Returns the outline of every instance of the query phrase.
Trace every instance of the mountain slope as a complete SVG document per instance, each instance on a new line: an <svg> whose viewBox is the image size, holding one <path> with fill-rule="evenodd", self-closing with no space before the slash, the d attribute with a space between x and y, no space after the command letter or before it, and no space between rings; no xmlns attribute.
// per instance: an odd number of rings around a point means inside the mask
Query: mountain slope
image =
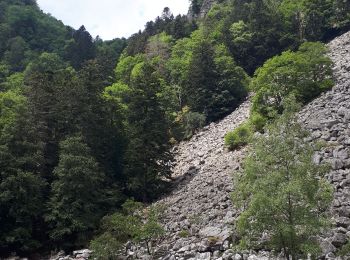
<svg viewBox="0 0 350 260"><path fill-rule="evenodd" d="M233 188L231 174L238 170L240 163L244 156L244 149L228 153L223 144L223 138L226 132L233 129L248 118L250 107L250 102L246 101L233 113L218 123L213 123L187 141L180 143L174 150L176 154L176 163L173 169L173 176L177 178L174 191L156 203L166 205L166 210L163 222L169 235L156 250L155 259L240 259L244 258L253 259L268 259L268 252L234 254L228 247L233 238L231 225L238 213L234 208L230 199L230 193ZM330 56L334 63L334 76L337 83L332 90L323 94L304 108L299 114L300 120L311 132L312 139L322 139L329 144L320 152L315 155L314 159L317 164L323 161L330 162L333 170L326 176L334 186L335 190L332 212L334 227L330 232L324 234L321 243L323 254L331 259L339 248L346 243L350 235L350 147L350 86L349 82L350 60L350 33L347 33L329 43ZM134 248L128 253L143 256L142 250Z"/></svg>
<svg viewBox="0 0 350 260"><path fill-rule="evenodd" d="M327 144L325 148L314 156L314 161L317 163L324 161L331 164L333 170L326 176L333 185L335 189L334 198L332 205L332 219L335 226L331 232L325 235L322 245L324 253L332 257L337 248L341 247L348 241L350 234L350 158L350 92L350 82L349 78L350 64L350 33L346 33L329 43L330 56L334 63L334 76L336 84L331 91L325 93L305 107L300 113L300 120L312 134L312 138L325 141Z"/></svg>

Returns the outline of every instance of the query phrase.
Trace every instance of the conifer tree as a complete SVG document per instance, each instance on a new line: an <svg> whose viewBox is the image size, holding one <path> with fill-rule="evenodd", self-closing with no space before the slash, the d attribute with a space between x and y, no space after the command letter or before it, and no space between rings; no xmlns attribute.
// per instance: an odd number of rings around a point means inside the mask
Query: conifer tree
<svg viewBox="0 0 350 260"><path fill-rule="evenodd" d="M146 62L135 66L127 99L128 100L127 129L129 133L129 142L126 154L126 172L129 182L129 186L137 198L147 201L156 196L161 190L162 177L168 177L170 172L169 167L166 163L169 159L167 151L169 138L167 123L164 110L161 106L157 94L160 90L161 82L155 68Z"/></svg>
<svg viewBox="0 0 350 260"><path fill-rule="evenodd" d="M105 197L104 190L104 175L100 170L98 164L92 156L89 148L83 141L81 137L70 137L60 143L60 151L59 162L57 166L54 170L55 179L52 185L52 192L50 200L48 204L48 212L46 219L51 228L49 234L52 239L59 242L70 241L74 241L78 245L85 242L90 232L96 228L99 220L105 212L103 205Z"/></svg>

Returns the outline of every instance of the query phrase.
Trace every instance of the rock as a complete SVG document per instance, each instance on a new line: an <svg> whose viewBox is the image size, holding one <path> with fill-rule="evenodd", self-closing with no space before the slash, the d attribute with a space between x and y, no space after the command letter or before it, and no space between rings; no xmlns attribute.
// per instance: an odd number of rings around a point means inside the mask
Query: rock
<svg viewBox="0 0 350 260"><path fill-rule="evenodd" d="M349 218L350 216L350 206L345 206L343 207L342 207L338 210L339 214L340 217L344 217Z"/></svg>
<svg viewBox="0 0 350 260"><path fill-rule="evenodd" d="M183 253L189 251L191 247L188 245L185 246L181 248L176 252L180 253Z"/></svg>
<svg viewBox="0 0 350 260"><path fill-rule="evenodd" d="M331 243L336 247L338 248L339 247L343 246L347 241L347 236L345 234L341 233L336 233L332 238L332 239Z"/></svg>
<svg viewBox="0 0 350 260"><path fill-rule="evenodd" d="M258 260L259 259L258 256L254 255L250 255L247 259L248 260Z"/></svg>
<svg viewBox="0 0 350 260"><path fill-rule="evenodd" d="M330 161L332 168L332 169L336 170L341 169L344 165L342 160L338 159L333 159Z"/></svg>
<svg viewBox="0 0 350 260"><path fill-rule="evenodd" d="M320 244L320 245L323 255L328 255L326 254L332 253L336 251L336 247L330 242L327 240L323 240Z"/></svg>
<svg viewBox="0 0 350 260"><path fill-rule="evenodd" d="M228 250L226 250L222 255L222 259L225 260L232 260L234 255L234 252L230 249Z"/></svg>
<svg viewBox="0 0 350 260"><path fill-rule="evenodd" d="M233 260L242 260L242 256L239 254L235 254L233 258Z"/></svg>
<svg viewBox="0 0 350 260"><path fill-rule="evenodd" d="M205 252L207 253L199 253L196 255L196 259L205 260L210 260L211 258L211 253L209 252Z"/></svg>
<svg viewBox="0 0 350 260"><path fill-rule="evenodd" d="M87 255L88 258L92 252L91 250L87 249L81 249L83 250L79 250L73 251L73 254L76 258L77 256L78 255Z"/></svg>
<svg viewBox="0 0 350 260"><path fill-rule="evenodd" d="M60 251L56 254L50 257L49 260L58 260L63 257L65 256L65 252L62 250Z"/></svg>

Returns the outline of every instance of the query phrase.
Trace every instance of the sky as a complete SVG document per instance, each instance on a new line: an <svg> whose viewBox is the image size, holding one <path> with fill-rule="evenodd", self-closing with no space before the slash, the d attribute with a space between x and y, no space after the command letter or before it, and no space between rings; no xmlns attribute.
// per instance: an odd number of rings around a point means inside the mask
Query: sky
<svg viewBox="0 0 350 260"><path fill-rule="evenodd" d="M128 37L132 34L142 30L147 21L153 20L162 13L164 7L169 7L174 15L187 13L189 6L189 0L37 0L38 5L45 13L49 13L65 24L77 29L83 24L93 37L99 36L104 40L110 40L119 37Z"/></svg>

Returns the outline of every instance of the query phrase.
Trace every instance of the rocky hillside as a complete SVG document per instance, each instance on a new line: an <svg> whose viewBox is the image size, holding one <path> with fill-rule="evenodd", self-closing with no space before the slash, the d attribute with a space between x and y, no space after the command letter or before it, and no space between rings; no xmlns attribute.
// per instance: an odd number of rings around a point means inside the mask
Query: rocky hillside
<svg viewBox="0 0 350 260"><path fill-rule="evenodd" d="M332 170L327 176L330 182L334 185L335 191L332 207L332 214L335 227L330 233L326 234L322 244L322 249L330 258L334 257L334 252L348 241L350 236L350 152L350 68L350 33L347 33L329 43L330 56L334 63L334 75L336 83L332 90L324 94L305 107L300 114L301 122L311 131L313 139L323 140L327 142L326 148L314 156L315 163L320 163L323 161L329 162L332 166Z"/></svg>
<svg viewBox="0 0 350 260"><path fill-rule="evenodd" d="M173 174L178 178L178 186L173 193L158 202L164 204L167 208L163 224L170 235L157 251L156 258L169 259L222 259L259 259L268 258L264 252L255 255L254 252L238 255L228 250L230 242L235 237L231 235L232 227L232 222L238 214L232 205L229 197L233 187L231 177L239 168L240 163L244 155L244 149L232 152L227 151L224 147L223 138L226 132L235 128L248 117L250 102L246 101L235 111L219 123L210 125L194 136L191 140L181 143L176 149L176 165L173 170ZM334 63L334 76L337 84L332 90L324 94L305 107L300 113L300 120L312 133L312 139L324 139L329 145L314 156L315 162L329 161L333 169L327 176L336 189L332 212L335 228L323 236L322 243L323 254L329 259L335 257L336 249L345 244L350 236L350 112L350 86L349 82L350 70L350 32L329 43L330 56Z"/></svg>

